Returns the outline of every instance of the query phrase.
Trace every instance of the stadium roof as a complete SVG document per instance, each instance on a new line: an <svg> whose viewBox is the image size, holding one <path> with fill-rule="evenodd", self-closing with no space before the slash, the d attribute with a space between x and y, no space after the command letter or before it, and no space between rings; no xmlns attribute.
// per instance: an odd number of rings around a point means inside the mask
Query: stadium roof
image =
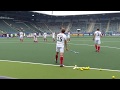
<svg viewBox="0 0 120 90"><path fill-rule="evenodd" d="M31 11L34 12L41 13L49 15L59 16L63 16L74 15L83 15L96 14L100 14L113 13L120 13L120 11Z"/></svg>

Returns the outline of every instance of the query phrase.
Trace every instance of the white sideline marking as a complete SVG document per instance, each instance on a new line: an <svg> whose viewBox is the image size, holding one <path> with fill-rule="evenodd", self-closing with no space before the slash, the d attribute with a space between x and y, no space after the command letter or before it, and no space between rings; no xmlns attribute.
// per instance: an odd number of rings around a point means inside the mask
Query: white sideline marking
<svg viewBox="0 0 120 90"><path fill-rule="evenodd" d="M83 44L78 44L70 43L68 44L75 45L84 45L89 46L93 46L95 45ZM116 49L120 49L120 48L116 47L104 46L100 46L103 47L112 48ZM48 43L44 42L40 42L40 43L51 44L56 44L54 43L50 43L46 42Z"/></svg>
<svg viewBox="0 0 120 90"><path fill-rule="evenodd" d="M16 79L18 78L14 78L6 76L0 76L0 78L5 79Z"/></svg>
<svg viewBox="0 0 120 90"><path fill-rule="evenodd" d="M58 66L60 65L49 64L39 63L27 62L17 61L5 60L0 60L2 63L2 61L5 62L15 62L19 63L32 64L45 65L54 66ZM103 69L101 70L111 71L115 71L120 72L120 70L115 70L107 69ZM95 68L89 68L95 70L99 70L101 69ZM66 67L75 67L73 66L63 66ZM80 66L79 68L81 68Z"/></svg>
<svg viewBox="0 0 120 90"><path fill-rule="evenodd" d="M33 43L31 42L0 42L1 43ZM89 46L93 46L95 45L83 44L79 44L69 43L67 44L76 45L84 45ZM106 46L100 46L103 47L112 48L116 49L120 49L120 48L116 47ZM56 44L54 43L42 42L38 42L38 43L51 44Z"/></svg>
<svg viewBox="0 0 120 90"><path fill-rule="evenodd" d="M74 41L90 41L91 42L93 40L71 40ZM120 42L120 41L101 41L104 42Z"/></svg>

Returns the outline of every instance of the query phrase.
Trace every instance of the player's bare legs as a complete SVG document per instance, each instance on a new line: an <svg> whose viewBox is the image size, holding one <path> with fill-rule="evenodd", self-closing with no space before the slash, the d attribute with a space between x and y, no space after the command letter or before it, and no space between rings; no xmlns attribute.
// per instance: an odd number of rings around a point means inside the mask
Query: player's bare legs
<svg viewBox="0 0 120 90"><path fill-rule="evenodd" d="M68 38L68 42L70 42L70 38Z"/></svg>
<svg viewBox="0 0 120 90"><path fill-rule="evenodd" d="M44 41L45 43L45 39L44 37Z"/></svg>
<svg viewBox="0 0 120 90"><path fill-rule="evenodd" d="M97 49L99 53L100 51L100 45L97 45Z"/></svg>
<svg viewBox="0 0 120 90"><path fill-rule="evenodd" d="M97 47L98 47L96 43L95 45L96 53L98 51Z"/></svg>
<svg viewBox="0 0 120 90"><path fill-rule="evenodd" d="M60 53L60 67L61 67L65 66L63 64L64 56L63 58L63 53Z"/></svg>
<svg viewBox="0 0 120 90"><path fill-rule="evenodd" d="M100 45L99 44L95 44L96 52L99 52L100 50Z"/></svg>
<svg viewBox="0 0 120 90"><path fill-rule="evenodd" d="M58 56L59 52L56 52L55 60L57 64Z"/></svg>
<svg viewBox="0 0 120 90"><path fill-rule="evenodd" d="M35 43L39 43L38 42L37 38L36 40L34 40Z"/></svg>
<svg viewBox="0 0 120 90"><path fill-rule="evenodd" d="M47 38L44 38L44 42L47 42Z"/></svg>
<svg viewBox="0 0 120 90"><path fill-rule="evenodd" d="M20 39L20 42L23 42L23 39Z"/></svg>
<svg viewBox="0 0 120 90"><path fill-rule="evenodd" d="M53 42L55 42L55 39L53 37Z"/></svg>

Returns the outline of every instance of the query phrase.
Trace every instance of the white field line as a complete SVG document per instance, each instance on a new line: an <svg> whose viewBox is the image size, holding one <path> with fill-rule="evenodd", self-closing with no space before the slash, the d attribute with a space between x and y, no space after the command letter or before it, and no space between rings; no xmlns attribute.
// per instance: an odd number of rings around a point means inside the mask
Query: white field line
<svg viewBox="0 0 120 90"><path fill-rule="evenodd" d="M83 45L86 46L84 45L89 46L93 46L95 45L83 44L78 44L70 43L68 44L75 45ZM116 49L120 49L120 48L116 47L106 46L100 46L103 47L112 48Z"/></svg>
<svg viewBox="0 0 120 90"><path fill-rule="evenodd" d="M6 76L0 76L0 79L16 79L18 78L14 78Z"/></svg>
<svg viewBox="0 0 120 90"><path fill-rule="evenodd" d="M68 44L75 45L79 45L86 46L84 45L89 46L93 46L95 45L83 44L79 44L69 43ZM116 47L106 46L100 46L103 47L112 48L116 49L120 49L120 48ZM54 43L50 43L46 42L48 43L44 42L40 42L40 43L51 44L56 44Z"/></svg>
<svg viewBox="0 0 120 90"><path fill-rule="evenodd" d="M0 60L0 62L11 62L15 63L13 62L18 63L31 64L46 65L51 66L58 66L60 65L49 64L39 63L27 62L18 61L6 60ZM115 71L120 72L120 70L115 70L107 69L103 69L101 70L111 71ZM101 69L95 68L89 68L95 70L99 70ZM75 67L73 66L64 66L67 67ZM79 68L81 68L80 66Z"/></svg>

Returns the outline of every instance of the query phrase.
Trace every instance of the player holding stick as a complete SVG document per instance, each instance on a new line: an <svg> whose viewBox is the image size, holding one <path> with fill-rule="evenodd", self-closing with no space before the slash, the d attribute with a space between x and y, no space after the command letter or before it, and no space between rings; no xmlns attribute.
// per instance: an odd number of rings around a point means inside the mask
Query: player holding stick
<svg viewBox="0 0 120 90"><path fill-rule="evenodd" d="M99 52L100 50L100 46L101 42L100 37L101 39L102 35L99 29L96 29L98 30L94 32L93 40L94 40L96 52Z"/></svg>
<svg viewBox="0 0 120 90"><path fill-rule="evenodd" d="M69 43L70 41L70 31L68 31L67 40Z"/></svg>
<svg viewBox="0 0 120 90"><path fill-rule="evenodd" d="M20 42L23 42L24 34L21 30L19 33Z"/></svg>
<svg viewBox="0 0 120 90"><path fill-rule="evenodd" d="M44 42L47 42L47 33L45 31L43 34Z"/></svg>
<svg viewBox="0 0 120 90"><path fill-rule="evenodd" d="M60 55L60 67L64 67L63 63L64 57L64 46L66 50L68 50L67 45L67 38L65 34L63 33L65 33L65 29L63 28L62 28L60 33L58 34L57 35L57 39L56 48L56 52L55 59L57 64L58 56L59 53Z"/></svg>
<svg viewBox="0 0 120 90"><path fill-rule="evenodd" d="M54 43L55 41L55 32L52 32L52 37Z"/></svg>
<svg viewBox="0 0 120 90"><path fill-rule="evenodd" d="M33 36L34 42L38 42L37 35L36 33L33 33Z"/></svg>

